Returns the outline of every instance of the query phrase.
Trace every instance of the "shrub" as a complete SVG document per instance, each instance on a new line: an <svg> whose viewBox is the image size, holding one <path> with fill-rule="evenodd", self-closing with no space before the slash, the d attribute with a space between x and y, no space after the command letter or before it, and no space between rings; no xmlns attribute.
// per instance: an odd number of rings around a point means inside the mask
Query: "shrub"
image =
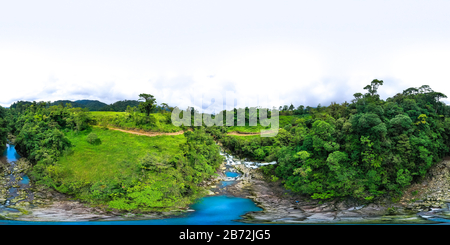
<svg viewBox="0 0 450 245"><path fill-rule="evenodd" d="M93 144L98 143L100 141L97 135L93 133L90 133L87 137L87 139L86 139L88 143Z"/></svg>
<svg viewBox="0 0 450 245"><path fill-rule="evenodd" d="M275 182L279 180L279 178L273 175L272 176L272 182Z"/></svg>

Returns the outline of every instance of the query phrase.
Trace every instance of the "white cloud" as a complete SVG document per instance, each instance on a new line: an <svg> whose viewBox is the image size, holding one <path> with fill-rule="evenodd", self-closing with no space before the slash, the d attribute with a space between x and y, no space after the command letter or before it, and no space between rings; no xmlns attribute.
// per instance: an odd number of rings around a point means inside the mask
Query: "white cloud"
<svg viewBox="0 0 450 245"><path fill-rule="evenodd" d="M440 44L442 45L435 45L431 46L427 45L417 45L406 47L395 55L391 63L391 74L395 77L407 83L409 87L418 87L422 85L430 85L433 90L445 93L450 89L450 69L449 71L450 63L450 45L446 44L446 45Z"/></svg>
<svg viewBox="0 0 450 245"><path fill-rule="evenodd" d="M450 35L447 24L450 18L446 11L450 3L432 0L426 4L395 1L371 3L351 1L318 3L291 1L283 1L278 4L266 1L214 3L210 2L180 3L176 4L139 2L124 6L117 1L106 6L101 2L77 2L65 7L58 2L36 4L31 2L23 8L10 1L0 12L0 74L1 88L0 105L7 106L18 100L96 99L108 103L126 99L137 99L140 93L154 94L158 102L185 107L191 104L189 96L183 99L183 94L197 96L203 93L234 91L240 99L258 94L264 96L270 93L280 94L279 104L327 105L332 101L339 103L351 100L354 93L363 92L363 87L376 78L386 82L378 91L384 99L412 86L430 85L434 90L445 93L448 89L449 44Z"/></svg>

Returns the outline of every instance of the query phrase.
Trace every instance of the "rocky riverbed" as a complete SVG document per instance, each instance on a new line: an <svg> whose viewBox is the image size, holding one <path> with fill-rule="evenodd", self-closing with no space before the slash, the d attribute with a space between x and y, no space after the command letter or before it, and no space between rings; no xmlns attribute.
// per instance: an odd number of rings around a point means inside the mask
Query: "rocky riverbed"
<svg viewBox="0 0 450 245"><path fill-rule="evenodd" d="M386 213L387 208L380 205L373 204L366 206L359 206L355 203L348 202L337 202L339 201L321 203L320 201L309 198L305 196L299 195L285 189L280 181L273 182L265 179L260 169L249 168L244 165L240 165L235 167L243 176L237 183L227 188L226 192L234 196L246 197L251 199L260 207L264 209L264 211L247 213L244 217L246 222L255 223L304 223L333 222L350 220L355 221L362 220L369 217L381 216Z"/></svg>
<svg viewBox="0 0 450 245"><path fill-rule="evenodd" d="M25 174L30 170L31 166L30 162L25 158L14 159L14 162L4 157L0 161L0 219L11 219L23 221L82 221L105 220L121 220L146 219L162 218L171 215L185 212L187 210L177 210L176 212L158 213L143 215L138 215L130 213L107 212L100 208L93 207L75 200L70 196L62 194L44 186L38 186L31 182ZM10 142L14 140L12 137Z"/></svg>
<svg viewBox="0 0 450 245"><path fill-rule="evenodd" d="M99 207L94 207L88 204L75 200L72 196L65 195L43 186L37 186L31 185L27 193L19 196L17 202L0 211L0 219L12 219L20 221L107 221L138 220L159 219L176 216L193 210L187 209L183 209L164 212L158 212L143 214L128 212L123 212L107 211Z"/></svg>
<svg viewBox="0 0 450 245"><path fill-rule="evenodd" d="M2 169L0 176L0 203L3 207L0 211L0 218L30 221L34 220L39 221L74 220L90 220L98 218L107 218L110 216L100 215L101 211L86 207L82 204L76 201L71 201L69 197L57 192L42 186L35 186L28 180L24 182L24 178L28 178L24 174L30 169L31 165L25 158L21 158L13 163L3 165L8 167Z"/></svg>
<svg viewBox="0 0 450 245"><path fill-rule="evenodd" d="M429 211L433 208L448 208L448 203L450 203L450 157L445 157L443 161L430 168L426 176L422 182L411 185L404 193L400 201L400 202L405 209L416 212Z"/></svg>
<svg viewBox="0 0 450 245"><path fill-rule="evenodd" d="M227 187L222 193L235 196L251 198L263 211L247 213L244 217L246 222L253 223L377 223L436 223L429 217L449 219L450 215L449 205L450 199L450 158L446 158L429 170L426 178L421 182L413 185L405 191L400 201L386 199L365 205L349 199L345 200L336 200L324 202L312 199L306 196L299 195L285 189L280 181L273 182L265 177L260 169L256 169L243 164L231 166L243 175L235 183Z"/></svg>
<svg viewBox="0 0 450 245"><path fill-rule="evenodd" d="M186 209L182 209L165 212L157 212L144 214L129 212L123 212L107 211L102 208L92 206L86 203L81 202L70 196L58 192L44 186L38 186L31 183L25 188L20 188L21 186L9 183L4 178L0 178L0 198L4 197L0 203L5 205L8 198L9 205L0 210L0 219L11 219L21 221L75 221L110 221L137 220L160 219L177 216L194 210ZM11 195L7 193L10 188L15 186L18 187L17 196L11 199ZM18 162L26 162L25 158L21 158ZM20 181L19 176L16 181Z"/></svg>
<svg viewBox="0 0 450 245"><path fill-rule="evenodd" d="M31 182L25 184L21 184L24 174L30 169L31 165L25 158L21 158L11 163L3 162L0 172L0 206L0 219L11 219L21 221L81 221L136 220L159 219L177 216L195 210L187 209L181 209L164 212L158 212L145 214L141 214L107 211L99 207L94 207L76 200L72 196L65 195L44 186L38 186ZM218 176L205 181L201 185L208 189L208 195L215 195L224 194L228 188L221 186L222 181L231 180L225 176L225 170L228 171L224 164L218 170ZM13 197L11 191L15 187L15 192Z"/></svg>

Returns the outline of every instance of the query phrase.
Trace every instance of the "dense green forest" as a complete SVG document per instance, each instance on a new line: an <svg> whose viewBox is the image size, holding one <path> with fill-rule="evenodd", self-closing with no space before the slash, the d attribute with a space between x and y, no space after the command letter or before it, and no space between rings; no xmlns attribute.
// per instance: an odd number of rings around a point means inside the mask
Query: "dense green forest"
<svg viewBox="0 0 450 245"><path fill-rule="evenodd" d="M48 103L49 106L58 105L67 106L67 104L70 104L71 107L86 108L87 108L86 106L80 103L74 102L76 101L64 100L57 100L59 101L55 101L51 103Z"/></svg>
<svg viewBox="0 0 450 245"><path fill-rule="evenodd" d="M100 111L108 111L121 112L125 112L128 106L133 107L138 107L140 102L136 100L125 100L123 101L118 101L112 104L104 106L104 107L99 110Z"/></svg>
<svg viewBox="0 0 450 245"><path fill-rule="evenodd" d="M63 193L70 194L89 202L121 210L165 210L169 208L185 207L205 192L198 184L213 175L223 159L213 138L202 129L198 129L193 132L188 131L178 137L170 136L153 137L137 136L126 133L91 127L92 117L87 109L58 106L49 106L44 102L24 105L18 103L16 107L9 110L1 109L0 113L2 126L1 139L5 143L6 128L16 136L16 150L33 162L33 167L30 176L35 183L46 185Z"/></svg>
<svg viewBox="0 0 450 245"><path fill-rule="evenodd" d="M78 106L72 105L72 107L76 107L87 108L91 111L98 111L107 106L108 105L104 103L96 100L78 100L73 103L81 104L83 106Z"/></svg>
<svg viewBox="0 0 450 245"><path fill-rule="evenodd" d="M8 110L0 106L0 153L1 151L2 153L5 148L7 141L7 136L9 128L8 127L9 124L8 119Z"/></svg>
<svg viewBox="0 0 450 245"><path fill-rule="evenodd" d="M32 104L33 104L33 102L27 101L18 101L16 102L15 102L8 108L12 109L16 109L20 111L24 108Z"/></svg>
<svg viewBox="0 0 450 245"><path fill-rule="evenodd" d="M264 171L275 179L282 179L286 187L296 192L307 194L314 198L325 199L339 197L352 197L362 200L371 200L376 197L400 194L402 189L425 175L429 168L449 153L450 141L450 107L438 100L447 97L425 85L419 88L410 88L384 101L380 99L377 90L384 81L375 80L364 88L369 92L365 94L355 93L353 102L340 104L333 103L327 107L310 108L303 110L285 106L284 114L296 113L305 116L281 128L277 136L270 138L254 137L250 139L219 135L224 146L237 154L254 160L277 161L278 164L264 167Z"/></svg>

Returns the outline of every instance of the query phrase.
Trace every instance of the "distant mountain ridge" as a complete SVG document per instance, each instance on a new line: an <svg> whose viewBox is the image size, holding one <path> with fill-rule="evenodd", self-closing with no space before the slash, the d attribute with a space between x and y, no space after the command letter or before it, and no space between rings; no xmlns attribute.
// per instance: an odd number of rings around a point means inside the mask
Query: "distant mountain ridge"
<svg viewBox="0 0 450 245"><path fill-rule="evenodd" d="M99 101L97 100L78 100L74 102L82 105L87 108L91 111L98 111L107 106L107 104Z"/></svg>
<svg viewBox="0 0 450 245"><path fill-rule="evenodd" d="M59 100L54 102L50 104L53 105L58 105L62 103L65 107L66 104L71 104L73 108L74 107L87 108L91 111L98 111L102 109L103 107L107 106L107 104L99 101L97 100L79 100L75 101L63 100Z"/></svg>
<svg viewBox="0 0 450 245"><path fill-rule="evenodd" d="M101 111L112 111L123 112L126 110L128 106L133 107L138 107L141 102L140 102L136 100L125 100L123 101L118 101L110 105L108 105L102 108Z"/></svg>
<svg viewBox="0 0 450 245"><path fill-rule="evenodd" d="M68 104L75 108L86 108L90 111L107 111L124 112L128 106L133 107L138 107L140 102L136 100L128 100L118 101L114 103L109 105L103 102L96 100L78 100L74 101L66 100L56 100L58 101L50 102L50 106L55 106L62 104L64 107ZM16 108L19 102L23 105L30 105L33 103L29 101L19 101L13 103L9 108Z"/></svg>

